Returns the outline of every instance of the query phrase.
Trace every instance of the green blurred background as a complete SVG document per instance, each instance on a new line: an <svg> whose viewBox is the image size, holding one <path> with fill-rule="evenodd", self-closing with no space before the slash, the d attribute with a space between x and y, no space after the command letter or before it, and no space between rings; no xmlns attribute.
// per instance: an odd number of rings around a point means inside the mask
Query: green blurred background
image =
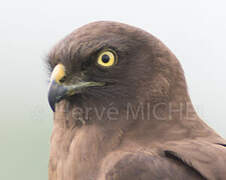
<svg viewBox="0 0 226 180"><path fill-rule="evenodd" d="M0 58L1 66L0 75L1 79L0 102L0 180L36 180L47 179L48 157L53 115L47 103L47 94L48 78L44 60L47 53L54 44L77 27L92 21L103 20L119 21L141 27L157 36L173 51L180 60L184 68L191 96L199 114L203 119L223 136L226 137L226 112L225 108L226 98L226 73L225 69L226 63L225 45L226 39L226 20L225 1L198 0L184 1L177 0L167 1L160 0L156 1L116 1L54 1L45 0L33 1L23 0L17 1L9 0L0 3Z"/></svg>

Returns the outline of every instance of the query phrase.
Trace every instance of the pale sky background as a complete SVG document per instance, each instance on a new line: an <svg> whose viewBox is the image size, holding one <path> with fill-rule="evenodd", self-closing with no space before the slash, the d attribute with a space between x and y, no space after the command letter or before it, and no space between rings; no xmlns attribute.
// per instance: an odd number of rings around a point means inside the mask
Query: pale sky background
<svg viewBox="0 0 226 180"><path fill-rule="evenodd" d="M47 76L43 60L45 56L54 44L76 28L93 21L102 20L118 21L140 27L161 39L176 55L184 68L190 94L200 116L206 122L224 137L226 137L226 58L226 0L191 0L187 1L177 0L165 1L161 0L131 1L126 0L102 1L90 1L84 0L78 1L36 0L38 1L26 0L15 1L9 0L0 2L0 58L1 66L0 75L1 79L0 102L0 112L1 116L0 123L0 179L9 180L42 180L47 179L47 173L49 146L52 124L52 113L47 102Z"/></svg>

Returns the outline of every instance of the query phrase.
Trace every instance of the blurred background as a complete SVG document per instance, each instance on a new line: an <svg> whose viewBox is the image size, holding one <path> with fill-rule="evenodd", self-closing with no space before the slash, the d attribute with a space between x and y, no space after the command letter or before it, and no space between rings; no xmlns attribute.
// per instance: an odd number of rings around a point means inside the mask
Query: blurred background
<svg viewBox="0 0 226 180"><path fill-rule="evenodd" d="M224 137L226 137L226 73L225 69L226 65L226 22L225 0L195 0L185 1L177 0L165 1L161 0L155 1L146 1L142 0L136 1L123 0L105 1L90 1L86 0L76 1L67 1L41 0L37 1L25 0L15 1L9 0L1 2L0 11L0 58L1 66L0 75L1 79L0 104L0 179L9 180L43 180L47 178L49 147L53 115L47 103L47 87L48 77L44 61L45 57L52 46L70 32L79 27L90 22L100 20L107 20L118 21L140 27L153 34L163 41L175 54L179 59L183 66L188 84L191 97L199 114L204 120Z"/></svg>

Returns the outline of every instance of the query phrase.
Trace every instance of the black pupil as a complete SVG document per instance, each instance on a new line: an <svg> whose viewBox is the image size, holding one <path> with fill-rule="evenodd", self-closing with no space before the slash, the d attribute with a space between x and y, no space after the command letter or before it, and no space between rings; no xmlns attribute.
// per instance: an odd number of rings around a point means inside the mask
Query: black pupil
<svg viewBox="0 0 226 180"><path fill-rule="evenodd" d="M102 57L102 60L104 63L108 63L110 59L111 58L107 55L105 53Z"/></svg>

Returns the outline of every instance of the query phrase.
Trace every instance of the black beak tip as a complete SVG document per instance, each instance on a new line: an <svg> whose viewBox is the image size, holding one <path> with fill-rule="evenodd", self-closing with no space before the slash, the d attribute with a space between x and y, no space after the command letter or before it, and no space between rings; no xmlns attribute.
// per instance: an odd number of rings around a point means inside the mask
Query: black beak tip
<svg viewBox="0 0 226 180"><path fill-rule="evenodd" d="M55 111L55 103L51 97L52 96L48 95L48 101L51 108L54 113Z"/></svg>
<svg viewBox="0 0 226 180"><path fill-rule="evenodd" d="M48 94L48 98L49 104L50 106L53 111L54 113L55 111L55 104L57 103L65 97L67 93L67 88L66 88L63 86L56 83L55 80L53 80L50 85L49 88Z"/></svg>

